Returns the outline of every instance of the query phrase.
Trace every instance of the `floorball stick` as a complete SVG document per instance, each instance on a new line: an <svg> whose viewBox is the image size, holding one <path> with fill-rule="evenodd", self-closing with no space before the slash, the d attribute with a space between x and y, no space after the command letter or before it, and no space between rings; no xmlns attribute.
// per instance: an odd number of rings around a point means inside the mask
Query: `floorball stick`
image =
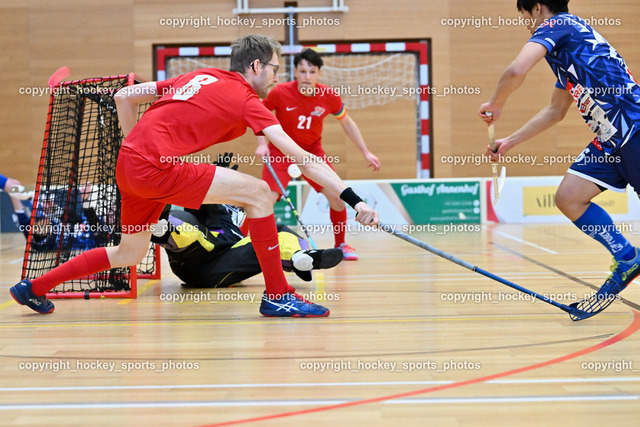
<svg viewBox="0 0 640 427"><path fill-rule="evenodd" d="M605 308L599 309L596 311L592 308L588 306L577 307L579 303L575 303L569 306L557 302L545 296L529 290L498 276L460 259L454 256L403 233L399 232L390 226L380 224L379 227L384 231L410 243L467 269L524 293L529 295L569 313L571 319L575 321L583 320L596 314Z"/></svg>
<svg viewBox="0 0 640 427"><path fill-rule="evenodd" d="M584 312L590 313L590 317L604 310L617 299L617 294L624 289L613 280L607 279L602 287L593 295L581 301L572 304L569 306Z"/></svg>
<svg viewBox="0 0 640 427"><path fill-rule="evenodd" d="M50 77L48 81L48 86L52 89L64 79L69 76L70 72L69 68L65 66L61 67L53 73Z"/></svg>
<svg viewBox="0 0 640 427"><path fill-rule="evenodd" d="M34 191L25 191L24 187L20 185L17 185L10 187L8 194L12 197L19 200L26 200L30 199L34 197Z"/></svg>
<svg viewBox="0 0 640 427"><path fill-rule="evenodd" d="M265 156L263 160L268 169L275 181L283 196L288 203L297 221L300 225L303 231L307 237L312 249L316 250L318 249L314 241L307 231L306 226L302 222L299 217L299 215L289 197L288 192L286 192L275 171L270 163L269 159Z"/></svg>
<svg viewBox="0 0 640 427"><path fill-rule="evenodd" d="M498 167L498 162L491 162L493 184L494 192L493 202L494 206L498 201L503 188L506 177L506 167L503 166L499 176L497 171ZM497 148L495 142L495 129L493 123L488 126L488 136L491 150L495 153L497 152ZM490 117L494 114L491 112L486 112L485 114Z"/></svg>

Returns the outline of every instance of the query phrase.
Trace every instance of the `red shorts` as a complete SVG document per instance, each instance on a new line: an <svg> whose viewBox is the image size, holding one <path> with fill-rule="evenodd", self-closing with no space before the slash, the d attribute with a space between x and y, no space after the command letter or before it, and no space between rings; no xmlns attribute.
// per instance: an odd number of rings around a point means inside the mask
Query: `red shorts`
<svg viewBox="0 0 640 427"><path fill-rule="evenodd" d="M148 225L156 223L166 204L173 204L187 208L196 209L200 207L210 187L215 175L216 166L208 164L176 163L164 169L159 168L149 161L126 147L122 147L119 153L116 169L116 177L121 197L121 216L122 232L126 235L148 230Z"/></svg>
<svg viewBox="0 0 640 427"><path fill-rule="evenodd" d="M288 173L288 168L293 162L289 161L287 156L283 154L276 148L270 144L269 146L270 152L270 162L280 182L285 189L290 181L292 179ZM262 180L268 183L271 190L279 194L282 194L275 180L266 166L267 165L263 165L262 174ZM319 148L308 152L324 159L328 166L335 171L331 163L327 161L325 151L321 148ZM316 192L320 193L323 187L319 184L303 175L303 177Z"/></svg>

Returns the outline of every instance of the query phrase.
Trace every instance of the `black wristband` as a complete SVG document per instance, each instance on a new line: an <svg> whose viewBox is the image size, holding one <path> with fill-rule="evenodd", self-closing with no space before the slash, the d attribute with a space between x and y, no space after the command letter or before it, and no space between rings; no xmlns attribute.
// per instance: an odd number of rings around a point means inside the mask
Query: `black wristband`
<svg viewBox="0 0 640 427"><path fill-rule="evenodd" d="M355 207L358 203L363 201L353 190L351 187L347 187L340 195L340 198L345 202L355 209Z"/></svg>

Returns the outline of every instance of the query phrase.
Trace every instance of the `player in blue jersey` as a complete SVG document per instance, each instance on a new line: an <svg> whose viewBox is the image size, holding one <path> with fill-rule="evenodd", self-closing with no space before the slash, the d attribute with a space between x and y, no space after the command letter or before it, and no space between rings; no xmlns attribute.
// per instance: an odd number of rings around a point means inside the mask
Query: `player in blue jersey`
<svg viewBox="0 0 640 427"><path fill-rule="evenodd" d="M22 184L17 180L0 174L0 189L8 193L12 203L14 212L12 215L13 219L17 227L25 234L25 238L28 234L29 218L26 212L21 200L15 197L11 196L11 187L22 187Z"/></svg>
<svg viewBox="0 0 640 427"><path fill-rule="evenodd" d="M532 36L502 75L492 99L480 107L479 115L488 124L498 120L508 97L521 85L529 71L544 57L558 79L550 103L513 134L496 141L496 154L488 148L487 153L495 160L512 148L549 128L563 119L571 105L575 103L587 124L596 136L570 167L558 189L555 198L556 205L578 228L605 246L613 256L612 272L598 292L603 298L618 293L640 274L640 252L619 231L606 211L590 201L606 189L623 193L628 183L638 192L640 188L640 88L621 56L602 36L582 19L568 12L568 0L517 0L517 7L530 27Z"/></svg>

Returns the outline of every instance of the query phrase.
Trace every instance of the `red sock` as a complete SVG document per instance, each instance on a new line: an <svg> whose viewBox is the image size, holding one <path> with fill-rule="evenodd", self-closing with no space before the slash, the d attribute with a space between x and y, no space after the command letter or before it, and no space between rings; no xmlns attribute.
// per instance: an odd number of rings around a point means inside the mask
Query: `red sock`
<svg viewBox="0 0 640 427"><path fill-rule="evenodd" d="M91 274L107 270L111 267L105 247L100 247L82 253L41 276L30 281L33 283L32 290L36 296L42 296L55 287L63 282L87 276Z"/></svg>
<svg viewBox="0 0 640 427"><path fill-rule="evenodd" d="M290 287L287 282L282 269L278 236L274 213L268 216L261 218L247 218L252 244L258 258L265 280L266 292L270 298L277 298L290 291Z"/></svg>
<svg viewBox="0 0 640 427"><path fill-rule="evenodd" d="M333 225L335 243L335 247L339 247L343 243L345 242L345 234L347 218L347 210L346 208L341 211L336 211L330 208L330 218Z"/></svg>

